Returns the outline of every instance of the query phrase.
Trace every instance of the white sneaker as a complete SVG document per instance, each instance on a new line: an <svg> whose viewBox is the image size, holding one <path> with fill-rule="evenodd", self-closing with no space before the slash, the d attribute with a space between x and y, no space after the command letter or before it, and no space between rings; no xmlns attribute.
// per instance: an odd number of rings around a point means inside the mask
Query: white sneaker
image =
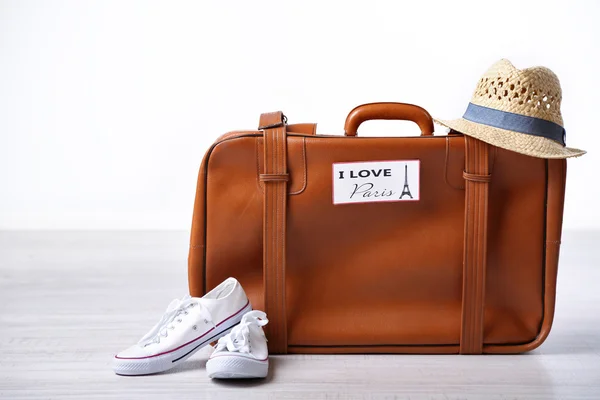
<svg viewBox="0 0 600 400"><path fill-rule="evenodd" d="M210 378L226 379L237 378L263 378L267 376L268 370L268 352L267 341L262 327L269 322L264 312L255 310L246 313L238 326L234 327L231 332L219 340L215 350L210 357L206 365L206 369Z"/></svg>
<svg viewBox="0 0 600 400"><path fill-rule="evenodd" d="M176 299L171 302L161 320L136 344L114 356L113 368L116 374L123 375L145 375L169 370L188 358L201 348L226 334L237 324L247 312L252 310L250 303L243 289L237 280L230 277L200 299L187 296L180 300Z"/></svg>

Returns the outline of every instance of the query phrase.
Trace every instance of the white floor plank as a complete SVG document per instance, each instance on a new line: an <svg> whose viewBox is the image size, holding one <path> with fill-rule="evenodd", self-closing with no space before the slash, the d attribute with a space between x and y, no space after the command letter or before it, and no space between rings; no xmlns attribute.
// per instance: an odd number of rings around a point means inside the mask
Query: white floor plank
<svg viewBox="0 0 600 400"><path fill-rule="evenodd" d="M600 399L600 232L565 232L559 277L558 302L553 330L545 345L530 354L515 356L421 356L417 355L295 356L271 357L271 374L266 380L236 383L215 383L206 378L204 367L208 349L197 354L178 369L155 376L126 378L114 375L109 365L115 352L133 343L155 323L170 300L187 292L186 262L188 235L183 232L0 232L0 397L10 399L106 399L152 399L156 398L199 399L307 398L316 399Z"/></svg>

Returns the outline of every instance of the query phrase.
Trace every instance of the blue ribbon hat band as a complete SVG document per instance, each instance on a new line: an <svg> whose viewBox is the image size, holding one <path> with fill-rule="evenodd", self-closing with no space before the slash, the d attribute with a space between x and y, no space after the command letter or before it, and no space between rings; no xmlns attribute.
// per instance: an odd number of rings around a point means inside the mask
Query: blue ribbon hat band
<svg viewBox="0 0 600 400"><path fill-rule="evenodd" d="M566 131L562 126L550 121L538 118L512 113L477 105L470 102L463 118L472 122L478 123L498 128L522 133L535 136L544 137L558 142L566 147Z"/></svg>

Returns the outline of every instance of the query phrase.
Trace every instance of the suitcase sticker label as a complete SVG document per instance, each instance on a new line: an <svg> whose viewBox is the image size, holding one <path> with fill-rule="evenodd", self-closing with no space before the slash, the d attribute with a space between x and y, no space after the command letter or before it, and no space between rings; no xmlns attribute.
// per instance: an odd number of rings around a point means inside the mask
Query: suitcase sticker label
<svg viewBox="0 0 600 400"><path fill-rule="evenodd" d="M333 163L333 204L402 201L418 201L420 197L420 160L397 160L393 161L359 162L339 163Z"/></svg>

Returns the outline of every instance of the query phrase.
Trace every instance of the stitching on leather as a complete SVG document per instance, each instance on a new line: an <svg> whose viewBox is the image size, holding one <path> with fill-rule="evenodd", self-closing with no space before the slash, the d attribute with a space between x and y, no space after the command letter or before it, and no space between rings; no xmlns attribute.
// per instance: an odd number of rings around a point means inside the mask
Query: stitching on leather
<svg viewBox="0 0 600 400"><path fill-rule="evenodd" d="M265 256L267 263L264 273L274 278L269 280L265 286L269 289L268 293L272 293L275 297L267 295L265 299L267 303L275 306L273 313L278 316L278 323L273 322L272 331L279 340L273 343L277 351L286 353L287 347L285 333L285 298L283 293L285 282L284 248L285 240L285 204L287 193L287 182L273 182L265 190L265 211L273 210L266 219L272 218L271 229L265 229L266 242L272 245ZM265 149L267 156L265 162L271 161L272 169L271 173L281 173L286 170L287 165L285 147L285 134L282 128L276 128L265 139L270 146Z"/></svg>
<svg viewBox="0 0 600 400"><path fill-rule="evenodd" d="M450 153L449 137L446 137L446 146L445 163L445 167L444 176L446 184L452 188L456 190L465 190L465 187L457 187L451 184L448 178L449 163Z"/></svg>
<svg viewBox="0 0 600 400"><path fill-rule="evenodd" d="M281 271L282 278L281 283L282 298L281 299L283 313L282 334L282 350L287 353L287 324L286 299L285 283L286 273L286 231L287 227L286 218L286 210L287 198L285 194L287 191L287 182L284 185L284 196L281 197L282 205L282 225L281 237L283 245L281 254L283 267ZM286 151L284 154L284 164L287 169L287 137L284 136L284 144L286 147ZM304 159L304 140L302 141L303 155L303 161ZM304 163L305 168L302 174L306 174L306 163Z"/></svg>
<svg viewBox="0 0 600 400"><path fill-rule="evenodd" d="M197 249L206 247L203 245L191 245L190 243L190 248L193 249Z"/></svg>
<svg viewBox="0 0 600 400"><path fill-rule="evenodd" d="M470 347L467 341L470 337L467 329L470 325L466 319L469 315L466 305L467 305L466 299L468 299L469 293L467 289L469 288L468 281L469 276L468 271L470 267L470 256L469 252L470 246L470 237L468 234L471 230L471 226L472 222L471 218L472 208L472 203L469 199L471 195L472 186L467 183L465 185L466 194L465 195L466 218L465 225L465 251L464 258L463 281L463 298L461 306L461 323L460 346L460 351L461 353L465 351ZM466 142L469 139L465 138L465 142L466 148L465 152L466 160L466 167L470 170L471 157L468 155L469 147Z"/></svg>
<svg viewBox="0 0 600 400"><path fill-rule="evenodd" d="M285 173L286 174L260 174L259 177L259 181L266 182L274 182L285 181L285 182L289 181L289 174Z"/></svg>
<svg viewBox="0 0 600 400"><path fill-rule="evenodd" d="M279 300L279 312L280 320L278 324L279 328L280 347L283 349L284 338L283 335L284 330L283 326L285 322L285 316L283 282L284 278L285 262L283 259L283 253L285 244L284 219L285 209L284 211L287 188L287 184L283 182L279 184L278 196L277 200L278 204L277 212L278 218L278 228L276 233L278 236L277 261L278 278L277 282L279 295L276 300ZM285 150L284 134L283 130L279 130L277 135L278 139L281 143L278 145L278 149L281 153L278 158L280 171L285 171L287 166Z"/></svg>
<svg viewBox="0 0 600 400"><path fill-rule="evenodd" d="M280 330L280 337L281 351L285 353L285 348L287 347L285 333L286 329L285 290L285 261L284 257L285 251L285 210L287 190L287 183L283 181L280 185L280 190L284 193L280 193L279 199L280 203L279 214L279 222L281 225L278 231L280 238L280 245L278 251L280 259L280 263L278 263L279 277L278 281L280 294L279 300L280 302L280 322L279 326ZM286 171L287 167L287 153L285 148L287 143L284 130L283 129L279 131L280 136L282 153L280 158L281 168L282 171Z"/></svg>
<svg viewBox="0 0 600 400"><path fill-rule="evenodd" d="M306 189L307 185L307 167L306 146L306 142L305 138L302 138L302 149L303 171L303 183L302 187L298 190L294 192L288 193L291 195L296 195L301 193Z"/></svg>
<svg viewBox="0 0 600 400"><path fill-rule="evenodd" d="M307 167L306 144L306 138L302 137L302 149L303 171L303 182L302 187L298 190L294 192L289 192L288 195L297 195L302 193L306 190L307 184ZM256 165L257 177L259 177L261 173L260 169L260 165L259 154L260 154L259 147L260 149L259 141L260 137L257 137L255 144ZM260 191L264 193L264 186L260 179L257 179L257 185Z"/></svg>
<svg viewBox="0 0 600 400"><path fill-rule="evenodd" d="M257 174L257 178L261 173L260 169L259 154L259 142L260 137L257 137L255 142L256 168ZM262 184L258 178L257 181L257 185L260 191L264 193L264 189ZM263 141L265 140L267 139L263 136ZM264 146L264 142L263 142L263 146Z"/></svg>
<svg viewBox="0 0 600 400"><path fill-rule="evenodd" d="M465 171L463 171L463 176L464 180L470 181L476 183L489 183L491 180L491 174L485 175L483 175L475 173L469 173Z"/></svg>
<svg viewBox="0 0 600 400"><path fill-rule="evenodd" d="M280 338L280 309L277 300L280 296L278 283L280 279L279 273L278 262L279 260L278 255L280 247L279 239L278 235L280 218L279 217L279 211L278 192L281 184L275 184L272 189L274 210L274 226L273 239L275 246L273 250L273 264L275 280L273 283L274 285L274 296L273 303L276 307L275 310L275 314L279 316L276 326L278 334L276 338ZM274 132L273 137L273 153L272 162L273 172L279 169L277 164L279 155L279 143L278 145L279 132L278 127Z"/></svg>
<svg viewBox="0 0 600 400"><path fill-rule="evenodd" d="M468 354L481 353L483 344L483 301L485 297L485 270L477 267L482 264L485 269L486 248L486 216L488 189L488 185L477 185L468 180L465 185L466 189L465 197L466 207L464 265L462 314L461 321L460 352ZM466 171L477 174L486 173L489 165L489 149L485 143L465 138Z"/></svg>
<svg viewBox="0 0 600 400"><path fill-rule="evenodd" d="M270 307L272 303L272 298L274 289L272 286L274 276L276 279L276 271L273 270L273 250L272 246L276 246L275 240L272 239L275 220L275 210L272 209L273 205L273 194L275 187L271 184L267 187L265 187L265 211L270 214L264 218L268 221L268 225L265 230L265 247L268 253L264 256L266 261L265 270L267 274L266 278L265 287L268 291L265 297L265 306L267 312L271 312ZM274 156L272 158L269 151L271 147L272 135L270 134L265 134L264 138L265 144L265 172L269 168L269 164ZM276 333L277 326L273 324L272 330Z"/></svg>
<svg viewBox="0 0 600 400"><path fill-rule="evenodd" d="M278 333L278 339L279 347L282 339L281 332L281 325L283 320L282 315L283 311L278 301L282 296L280 284L281 278L281 264L280 253L282 245L280 238L281 226L281 197L282 185L279 185L274 191L274 203L276 204L275 213L276 229L274 233L274 237L276 245L274 256L274 266L276 279L274 283L275 287L275 295L274 304L276 307L276 315L278 315L277 329Z"/></svg>
<svg viewBox="0 0 600 400"><path fill-rule="evenodd" d="M282 184L283 194L280 198L281 214L281 225L280 238L281 242L280 251L281 262L280 267L280 286L281 298L280 296L282 322L280 326L281 330L281 335L282 351L284 351L284 347L287 347L285 335L286 313L285 304L285 269L286 265L285 254L286 238L285 234L286 224L285 218L286 210L286 205L287 183ZM287 141L284 133L282 130L282 144L283 148L282 163L283 170L287 171Z"/></svg>
<svg viewBox="0 0 600 400"><path fill-rule="evenodd" d="M275 283L277 296L275 299L278 308L277 313L279 317L277 325L279 333L278 337L280 346L282 347L283 333L282 325L284 320L284 310L281 303L281 299L284 297L281 286L283 269L284 267L282 257L282 248L284 244L283 237L283 229L282 225L283 219L282 213L283 209L283 204L287 190L286 184L282 182L277 184L276 191L276 210L277 228L275 232L277 245L276 249L276 260L275 267L277 272L276 275L277 279ZM276 138L277 142L276 146L277 150L277 156L276 163L278 162L277 168L278 172L285 170L284 164L285 158L281 153L283 144L281 136L282 132L279 128L276 133Z"/></svg>

